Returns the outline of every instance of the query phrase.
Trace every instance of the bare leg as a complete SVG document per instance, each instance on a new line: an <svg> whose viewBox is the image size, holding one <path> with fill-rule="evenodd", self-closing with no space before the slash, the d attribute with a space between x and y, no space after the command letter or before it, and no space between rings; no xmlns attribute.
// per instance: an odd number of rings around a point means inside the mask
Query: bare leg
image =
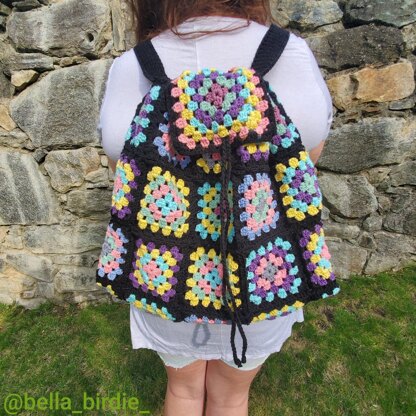
<svg viewBox="0 0 416 416"><path fill-rule="evenodd" d="M248 416L248 404L249 390L252 382L263 365L260 365L254 369L245 371L234 368L225 363L220 360L210 360L207 365L206 380L207 395L206 412L205 416L216 416L220 415L235 416Z"/></svg>
<svg viewBox="0 0 416 416"><path fill-rule="evenodd" d="M204 407L205 395L205 384L207 360L198 360L181 368L176 368L165 365L168 378L167 388L165 398L163 416L202 416Z"/></svg>

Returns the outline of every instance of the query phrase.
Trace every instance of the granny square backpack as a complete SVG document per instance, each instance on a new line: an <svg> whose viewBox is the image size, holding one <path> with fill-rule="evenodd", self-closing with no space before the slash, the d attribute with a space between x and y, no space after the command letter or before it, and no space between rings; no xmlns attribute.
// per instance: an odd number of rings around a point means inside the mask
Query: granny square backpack
<svg viewBox="0 0 416 416"><path fill-rule="evenodd" d="M144 74L152 83L150 90L138 105L133 119L126 133L124 146L116 166L109 221L96 272L96 282L118 298L146 311L174 322L190 322L214 324L231 324L231 345L235 364L240 368L246 361L247 340L242 325L287 315L311 301L336 295L340 289L333 271L321 221L322 197L315 168L297 130L264 76L276 63L287 43L290 32L272 24L261 41L250 68L235 67L228 70L205 68L197 71L185 70L174 80L167 78L161 61L150 40L140 42L133 48ZM242 359L237 357L235 342L236 326L242 337Z"/></svg>

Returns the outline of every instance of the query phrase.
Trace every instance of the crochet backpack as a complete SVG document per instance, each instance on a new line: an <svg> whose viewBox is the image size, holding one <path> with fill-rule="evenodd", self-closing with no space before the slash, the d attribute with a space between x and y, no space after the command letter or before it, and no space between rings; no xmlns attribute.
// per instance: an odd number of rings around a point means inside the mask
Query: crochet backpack
<svg viewBox="0 0 416 416"><path fill-rule="evenodd" d="M333 271L321 221L322 197L315 168L296 128L264 76L277 62L287 43L290 32L272 24L261 41L250 68L238 66L228 70L205 68L197 71L185 70L175 79L169 79L150 39L139 43L133 48L144 74L152 83L151 89L138 105L133 119L126 133L124 146L116 166L109 221L96 272L96 282L118 298L146 311L174 322L231 324L231 345L235 364L240 368L246 361L247 340L242 325L286 315L312 301L336 295L340 289ZM242 357L238 359L235 344L236 326L242 337Z"/></svg>

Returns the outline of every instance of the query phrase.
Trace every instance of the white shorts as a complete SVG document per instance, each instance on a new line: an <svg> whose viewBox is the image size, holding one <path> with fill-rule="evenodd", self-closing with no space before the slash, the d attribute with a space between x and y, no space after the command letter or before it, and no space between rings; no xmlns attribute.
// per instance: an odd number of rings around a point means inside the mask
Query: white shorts
<svg viewBox="0 0 416 416"><path fill-rule="evenodd" d="M193 362L199 360L194 358L181 355L177 355L169 354L157 351L157 353L164 363L166 365L178 369L183 367ZM246 363L243 363L242 367L238 367L233 361L220 360L228 365L237 369L245 371L248 371L253 369L264 363L269 356L269 355L262 357L247 359Z"/></svg>

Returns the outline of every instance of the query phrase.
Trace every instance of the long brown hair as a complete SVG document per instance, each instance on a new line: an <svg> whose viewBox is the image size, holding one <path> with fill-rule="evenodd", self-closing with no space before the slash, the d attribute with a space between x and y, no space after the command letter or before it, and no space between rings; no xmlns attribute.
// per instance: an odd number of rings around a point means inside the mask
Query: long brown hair
<svg viewBox="0 0 416 416"><path fill-rule="evenodd" d="M175 28L184 21L193 17L214 15L244 18L248 21L244 26L248 25L250 20L266 25L273 20L271 14L269 0L127 0L133 16L133 21L136 40L137 42L154 37L165 30L169 29L179 36L184 36ZM187 32L187 36L193 33L200 33L196 37L204 34L216 32L222 32L236 29L235 27L232 29L228 29L194 32Z"/></svg>

